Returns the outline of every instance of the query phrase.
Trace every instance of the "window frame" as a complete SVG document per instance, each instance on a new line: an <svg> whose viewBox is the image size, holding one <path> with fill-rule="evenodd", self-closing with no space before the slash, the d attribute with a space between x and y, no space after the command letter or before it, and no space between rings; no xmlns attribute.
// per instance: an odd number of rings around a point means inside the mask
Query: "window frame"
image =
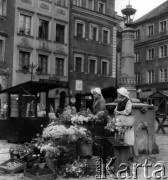
<svg viewBox="0 0 168 180"><path fill-rule="evenodd" d="M73 0L73 5L80 7L82 7L82 1L80 0Z"/></svg>
<svg viewBox="0 0 168 180"><path fill-rule="evenodd" d="M141 61L141 52L140 51L136 51L135 54L135 63L137 63Z"/></svg>
<svg viewBox="0 0 168 180"><path fill-rule="evenodd" d="M102 30L102 43L106 44L110 44L111 41L110 36L110 32L111 32L109 28L103 27ZM107 43L104 42L104 31L107 31L108 32L107 39Z"/></svg>
<svg viewBox="0 0 168 180"><path fill-rule="evenodd" d="M93 56L89 56L88 59L88 73L95 75L97 74L97 69L98 65L97 64L98 60L99 59ZM94 73L91 73L90 70L90 61L93 60L95 61L95 68Z"/></svg>
<svg viewBox="0 0 168 180"><path fill-rule="evenodd" d="M154 34L154 24L150 24L149 26L148 24L147 31L147 36L153 36ZM152 30L150 29L152 26Z"/></svg>
<svg viewBox="0 0 168 180"><path fill-rule="evenodd" d="M48 54L38 53L38 67L41 68L42 68L41 73L42 74L48 74L49 62L49 55ZM46 72L43 72L43 67L40 67L39 64L39 56L46 56L47 57L47 61L46 65L47 63Z"/></svg>
<svg viewBox="0 0 168 180"><path fill-rule="evenodd" d="M7 0L1 0L2 2L2 14L1 12L0 16L5 17L7 16ZM5 3L4 5L3 7L3 3Z"/></svg>
<svg viewBox="0 0 168 180"><path fill-rule="evenodd" d="M139 29L135 29L134 34L134 38L135 40L140 39L140 29L138 28Z"/></svg>
<svg viewBox="0 0 168 180"><path fill-rule="evenodd" d="M54 71L55 76L63 77L66 76L65 67L65 59L66 61L65 57L61 56L55 56L55 73ZM63 59L63 66L62 71L63 69L63 74L62 75L58 74L56 74L56 66L57 62L56 64L57 58L62 59Z"/></svg>
<svg viewBox="0 0 168 180"><path fill-rule="evenodd" d="M6 42L6 38L2 36L0 36L0 40L2 41L2 55L0 55L0 61L5 61L5 50Z"/></svg>
<svg viewBox="0 0 168 180"><path fill-rule="evenodd" d="M22 35L31 36L34 34L32 33L33 31L32 27L33 29L32 21L33 23L33 14L28 13L24 12L19 12L19 21L18 25L19 23L18 28L18 33ZM21 15L28 17L30 17L30 34L22 33L20 33L20 21ZM27 29L24 27L25 28L24 31ZM25 22L24 21L24 23L25 23Z"/></svg>
<svg viewBox="0 0 168 180"><path fill-rule="evenodd" d="M27 64L26 65L29 65L31 63L31 59L32 53L30 50L24 49L19 49L18 52L18 59L19 57L18 65L18 69L19 71L23 71L23 69L21 68L26 64L20 63L20 52L28 53L29 55L29 59ZM30 69L28 69L28 72L30 72ZM22 66L22 67L21 67L21 66Z"/></svg>
<svg viewBox="0 0 168 180"><path fill-rule="evenodd" d="M155 71L153 70L147 70L147 82L148 84L152 84L155 83ZM152 72L154 73L150 75L150 72ZM151 77L150 78L150 76L151 76ZM150 79L151 79L151 80L150 81Z"/></svg>
<svg viewBox="0 0 168 180"><path fill-rule="evenodd" d="M159 21L159 33L162 33L167 31L167 25L168 27L167 23L167 19L165 20ZM161 24L162 23L166 22L164 23L166 23L164 27L164 30Z"/></svg>
<svg viewBox="0 0 168 180"><path fill-rule="evenodd" d="M159 56L160 58L164 58L168 56L168 45L166 44L164 45L159 46ZM165 47L167 48L162 50L162 47L165 48ZM165 52L166 50L166 54Z"/></svg>
<svg viewBox="0 0 168 180"><path fill-rule="evenodd" d="M105 14L105 6L106 4L101 1L98 1L98 9L98 13ZM100 9L100 4L104 5L103 6L103 12L101 12L99 11Z"/></svg>
<svg viewBox="0 0 168 180"><path fill-rule="evenodd" d="M86 25L85 21L80 20L76 19L75 22L75 37L81 38L85 38L86 34L85 36L86 26ZM78 36L77 33L77 24L82 24L83 25L82 32L82 37Z"/></svg>
<svg viewBox="0 0 168 180"><path fill-rule="evenodd" d="M92 6L93 7L89 8L89 2L90 0L87 0L86 3L86 8L93 11L94 9L94 0L91 0L92 2Z"/></svg>
<svg viewBox="0 0 168 180"><path fill-rule="evenodd" d="M50 25L51 21L48 19L41 17L39 17L38 20L38 38L41 39L46 40L50 40L51 32L50 33L51 26L50 28L51 24ZM47 38L39 37L39 30L40 24L40 20L42 20L48 22L48 37Z"/></svg>
<svg viewBox="0 0 168 180"><path fill-rule="evenodd" d="M67 0L56 0L56 3L54 3L58 6L63 7L67 7ZM60 2L59 3L59 1L60 1Z"/></svg>
<svg viewBox="0 0 168 180"><path fill-rule="evenodd" d="M109 74L109 60L105 59L102 59L101 62L101 75L105 76L109 76L110 72ZM106 68L106 74L103 74L103 62L107 63Z"/></svg>
<svg viewBox="0 0 168 180"><path fill-rule="evenodd" d="M156 59L155 58L155 48L148 48L146 51L147 55L146 53L146 60L148 61ZM152 53L152 54L151 55L151 53Z"/></svg>
<svg viewBox="0 0 168 180"><path fill-rule="evenodd" d="M74 71L78 73L83 73L84 71L84 55L76 53L74 55ZM76 58L81 58L81 62L82 60L81 65L81 71L80 72L76 70Z"/></svg>
<svg viewBox="0 0 168 180"><path fill-rule="evenodd" d="M89 25L89 39L93 41L98 41L99 39L99 26L95 24L91 23ZM96 28L96 40L93 39L92 28Z"/></svg>
<svg viewBox="0 0 168 180"><path fill-rule="evenodd" d="M168 68L167 67L163 67L159 69L159 82L168 82ZM166 71L167 75L164 74L162 74L161 70L166 70L167 72ZM164 72L165 73L165 72ZM164 77L163 77L164 76ZM167 77L166 76L167 76ZM166 77L166 78L165 78Z"/></svg>
<svg viewBox="0 0 168 180"><path fill-rule="evenodd" d="M141 83L141 73L139 72L135 72L135 84L137 85Z"/></svg>

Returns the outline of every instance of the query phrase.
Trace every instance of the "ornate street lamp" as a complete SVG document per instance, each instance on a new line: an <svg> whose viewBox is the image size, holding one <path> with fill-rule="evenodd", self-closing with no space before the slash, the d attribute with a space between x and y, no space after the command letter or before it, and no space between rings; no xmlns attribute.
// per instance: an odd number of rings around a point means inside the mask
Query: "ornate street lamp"
<svg viewBox="0 0 168 180"><path fill-rule="evenodd" d="M39 75L40 75L42 70L39 66L38 69L37 66L38 65L33 64L33 61L31 64L27 64L22 66L23 73L26 74L28 73L30 67L31 79L32 82L33 70L33 69L37 68L36 71L36 74Z"/></svg>
<svg viewBox="0 0 168 180"><path fill-rule="evenodd" d="M128 4L125 9L121 10L122 13L125 21L125 25L126 27L130 27L132 25L135 13L136 13L136 9L132 8L132 5Z"/></svg>

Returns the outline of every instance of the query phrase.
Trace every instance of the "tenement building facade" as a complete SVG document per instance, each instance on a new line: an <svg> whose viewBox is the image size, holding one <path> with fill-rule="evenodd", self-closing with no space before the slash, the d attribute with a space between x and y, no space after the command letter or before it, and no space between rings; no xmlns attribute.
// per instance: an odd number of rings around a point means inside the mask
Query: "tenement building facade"
<svg viewBox="0 0 168 180"><path fill-rule="evenodd" d="M97 87L103 88L111 86L115 86L116 74L116 38L117 32L116 28L118 22L116 14L114 10L115 2L114 0L84 0L86 1L78 0L71 1L70 22L70 59L70 70L69 74L70 88L70 93L74 98L75 96L78 104L80 104L81 96L83 94L90 92L92 88Z"/></svg>
<svg viewBox="0 0 168 180"><path fill-rule="evenodd" d="M136 87L147 97L152 93L158 90L168 90L168 9L168 0L162 4L134 22L135 36L135 69Z"/></svg>
<svg viewBox="0 0 168 180"><path fill-rule="evenodd" d="M48 82L54 83L54 81L68 82L68 78L69 40L69 0L4 0L0 0L0 8L0 13L5 15L2 21L7 21L6 29L8 30L4 32L10 32L6 39L7 44L5 54L10 57L6 59L10 73L9 77L9 82L8 87L10 87L30 80L35 81L44 81L48 80ZM60 106L60 102L65 104L61 104L61 106L65 106L68 95L68 89L55 89L49 92L50 104L55 107ZM5 37L1 35L0 43ZM42 96L42 102L46 98ZM4 12L1 9L5 7ZM6 3L4 5L1 3Z"/></svg>

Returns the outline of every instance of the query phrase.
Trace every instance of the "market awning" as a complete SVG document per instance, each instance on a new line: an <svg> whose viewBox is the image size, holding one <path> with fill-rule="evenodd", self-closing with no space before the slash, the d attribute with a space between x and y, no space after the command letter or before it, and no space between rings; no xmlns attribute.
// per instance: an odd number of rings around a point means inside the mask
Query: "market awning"
<svg viewBox="0 0 168 180"><path fill-rule="evenodd" d="M53 81L49 81L45 80L47 81L40 81L42 82L36 81L30 81L20 84L17 85L0 91L0 94L4 93L17 94L21 93L22 94L36 94L42 92L46 92L53 89L58 88L68 88L68 82L62 81L57 81L51 80Z"/></svg>
<svg viewBox="0 0 168 180"><path fill-rule="evenodd" d="M146 99L152 94L153 94L153 91L143 91L145 92L140 92L139 94L139 98Z"/></svg>

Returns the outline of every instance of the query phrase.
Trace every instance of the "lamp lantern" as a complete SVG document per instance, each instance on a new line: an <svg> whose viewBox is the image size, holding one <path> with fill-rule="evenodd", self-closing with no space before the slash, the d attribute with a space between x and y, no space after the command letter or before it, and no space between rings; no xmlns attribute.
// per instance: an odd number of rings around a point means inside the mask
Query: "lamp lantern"
<svg viewBox="0 0 168 180"><path fill-rule="evenodd" d="M132 8L132 5L128 4L125 9L121 10L122 13L125 21L125 25L126 27L130 27L132 25L135 13L136 13L136 9Z"/></svg>

